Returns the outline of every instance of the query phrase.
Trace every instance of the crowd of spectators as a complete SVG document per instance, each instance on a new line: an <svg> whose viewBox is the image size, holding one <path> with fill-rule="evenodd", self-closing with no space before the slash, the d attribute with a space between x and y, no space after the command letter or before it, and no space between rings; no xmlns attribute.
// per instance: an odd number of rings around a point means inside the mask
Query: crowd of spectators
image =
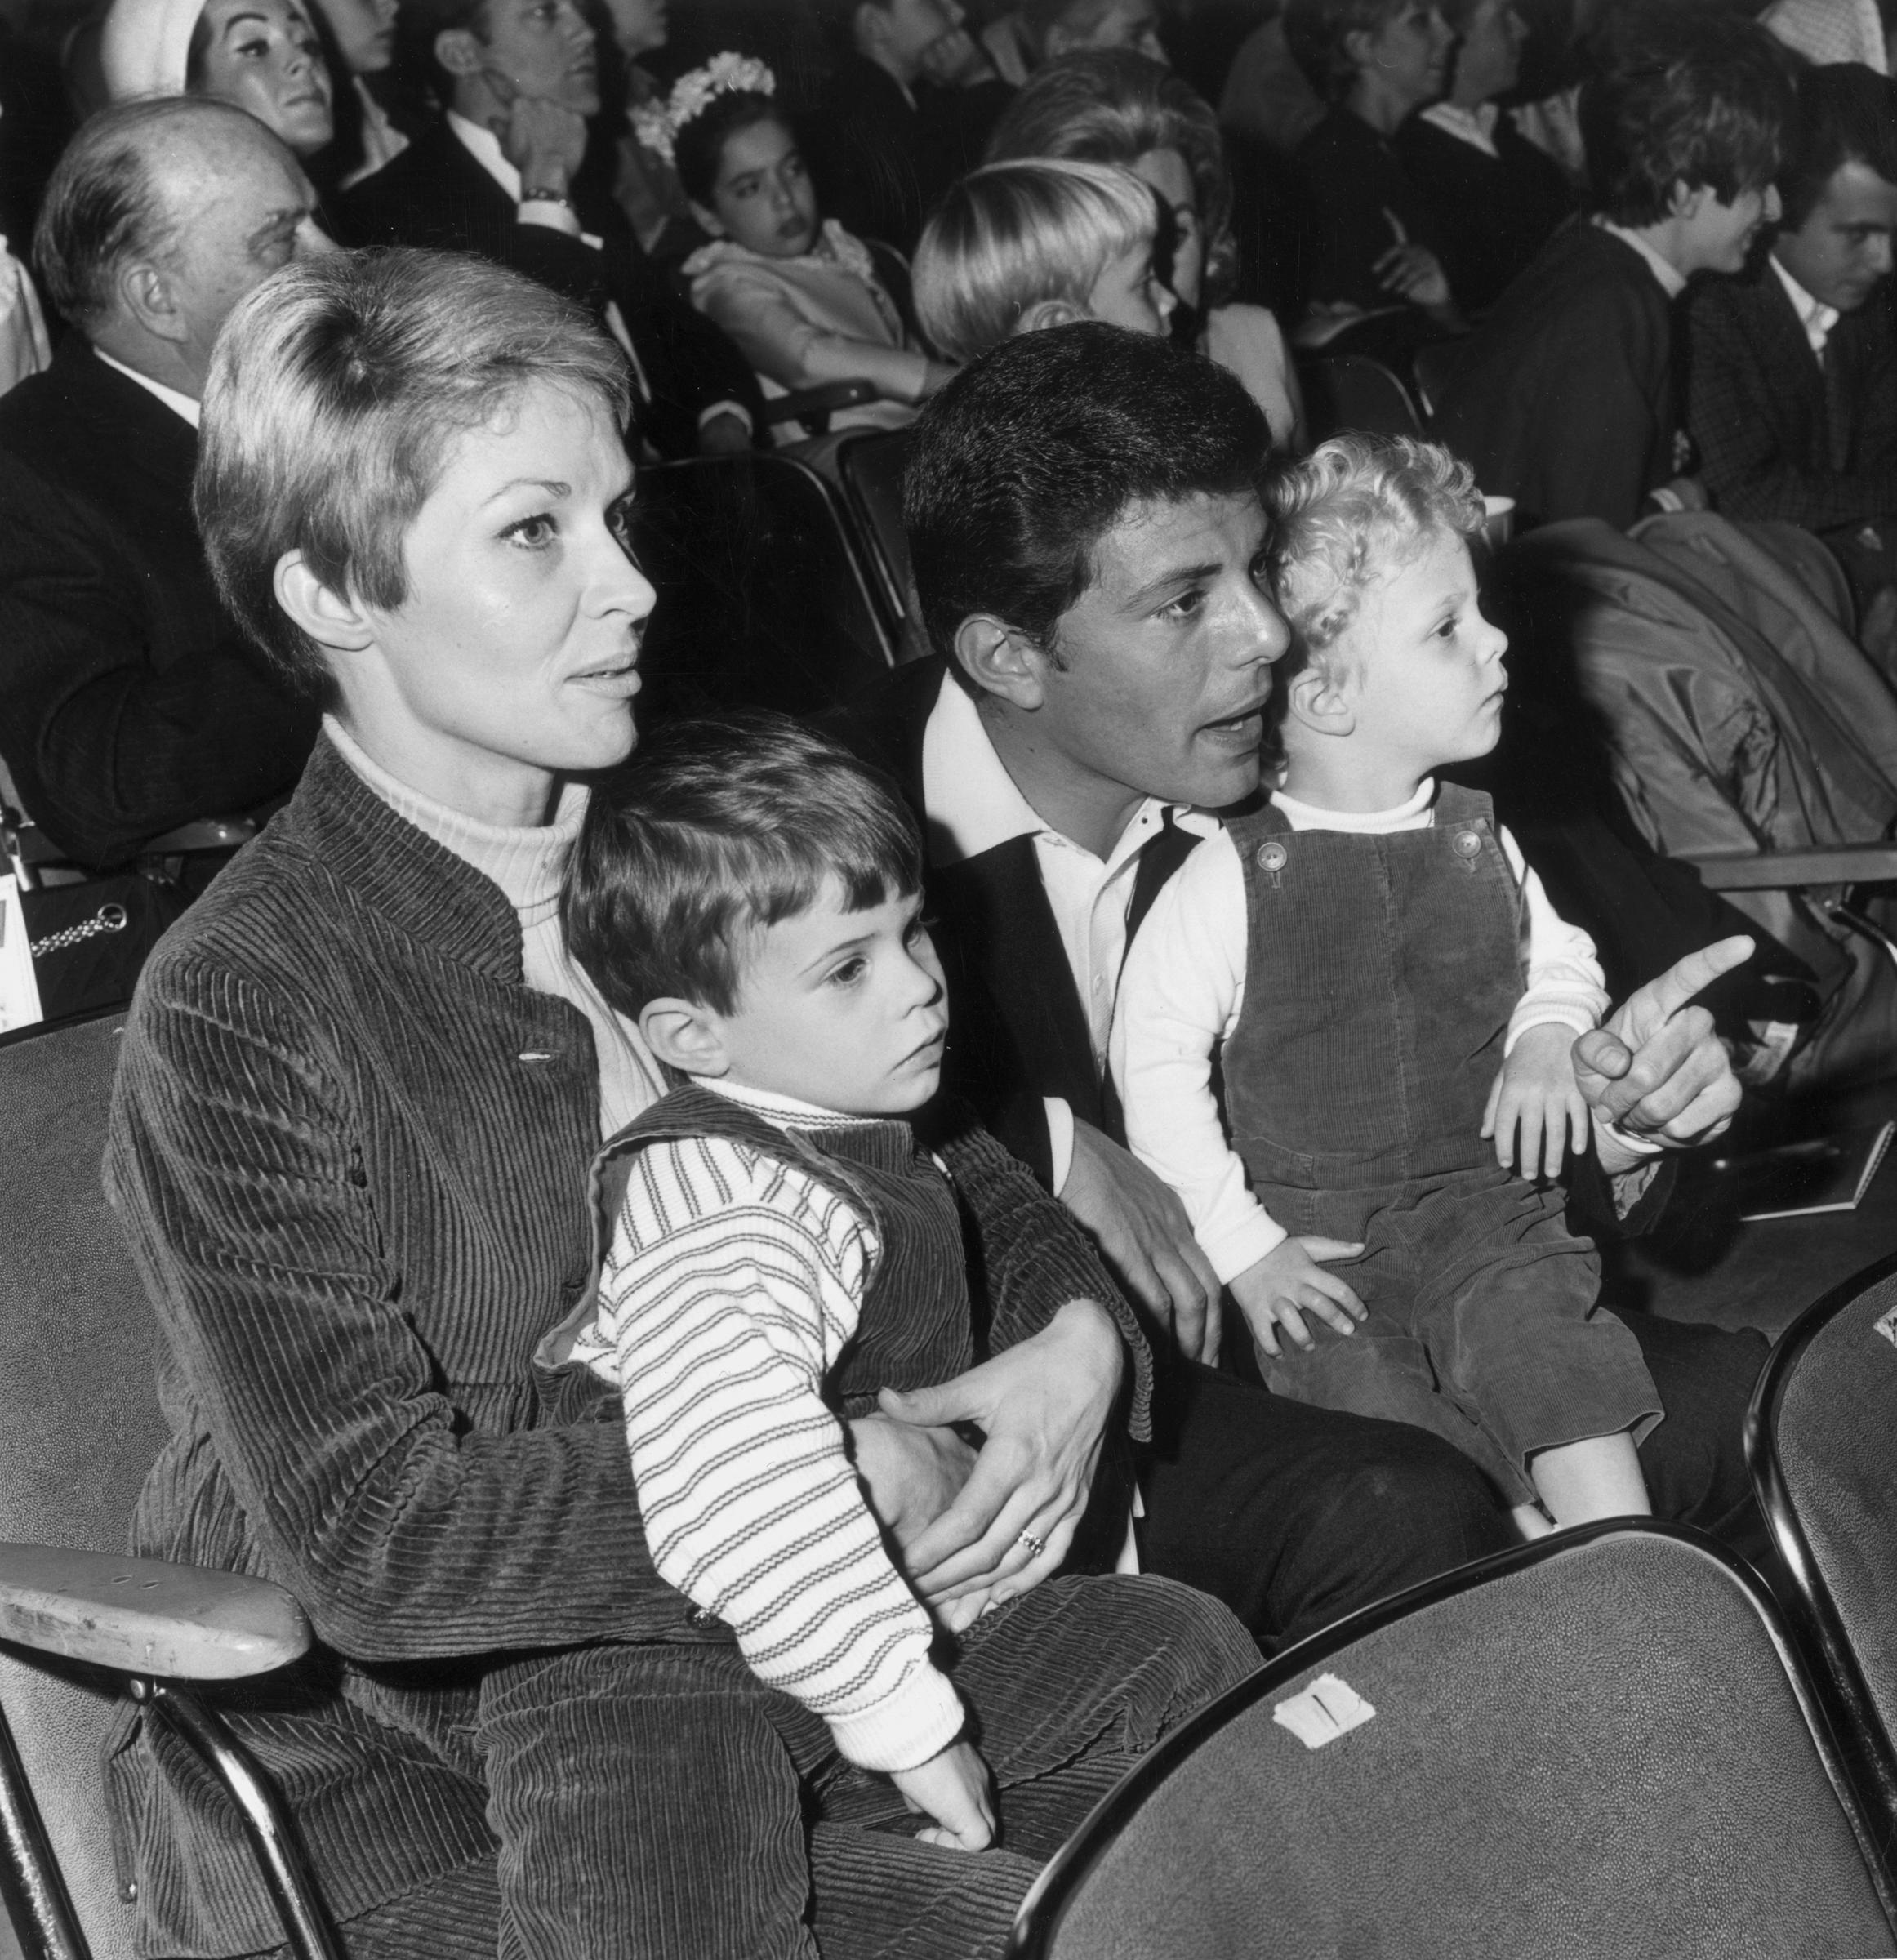
<svg viewBox="0 0 1897 1960"><path fill-rule="evenodd" d="M1642 1230L1667 1205L1672 1152L1720 1133L1751 1080L1833 1050L1897 1071L1892 977L1740 917L1578 760L1599 741L1533 604L1508 620L1526 709L1514 723L1476 575L1512 521L1530 555L1668 550L1811 608L1880 704L1897 682L1897 82L1865 0L114 0L51 39L0 25L0 808L67 876L180 877L153 842L197 817L267 826L163 942L134 1009L108 1175L170 1341L174 1438L139 1514L140 1548L283 1577L332 1658L247 1728L301 1811L352 1952L488 1951L497 1922L548 1953L607 1949L606 1922L725 1953L805 1953L931 1922L945 1954L990 1951L1024 1885L1104 1783L1244 1662L1394 1590L1543 1529L1645 1508L1753 1544L1739 1429L1762 1339L1599 1309L1592 1237ZM655 595L626 547L641 471L791 452L824 469L822 430L902 433L908 603L928 649L808 733L760 719L690 732L612 793L581 786L631 751L635 654ZM704 1420L640 1375L666 1314L716 1292L701 1244L785 1134L804 1182L760 1178L745 1259L808 1268L796 1333L740 1328L823 1446L773 1458L862 1581L830 1619L791 1626L752 1536L665 1483L685 1453L766 1450L770 1397ZM184 1764L129 1718L110 1772L154 1953L262 1951L235 1844ZM768 940L897 989L902 1071L957 1099L911 1133L851 1038L750 1000ZM1352 358L1419 405L1412 437L1323 442L1315 405ZM728 961L624 971L612 933L728 944ZM1460 1045L1442 1071L1406 1031L1372 1067L1384 993ZM626 1765L688 1762L693 1800L655 1808ZM618 1213L590 1218L585 1169L616 1135ZM1303 1109L1336 1147L1267 1140L1257 1110ZM971 1881L930 1861L990 1842L997 1796L1012 1837ZM1414 918L1334 901L1394 878ZM1894 755L1871 757L1850 788L1875 816ZM927 1295L932 1334L905 1345L903 1286ZM928 1659L932 1615L967 1650L946 1674ZM1530 1263L1536 1332L1506 1303Z"/></svg>

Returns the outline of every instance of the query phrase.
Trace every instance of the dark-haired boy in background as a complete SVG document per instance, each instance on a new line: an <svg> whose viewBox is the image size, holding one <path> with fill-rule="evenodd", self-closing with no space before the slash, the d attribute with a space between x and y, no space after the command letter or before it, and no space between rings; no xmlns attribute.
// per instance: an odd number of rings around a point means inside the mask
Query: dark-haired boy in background
<svg viewBox="0 0 1897 1960"><path fill-rule="evenodd" d="M1865 66L1835 63L1799 74L1797 128L1777 185L1783 208L1781 229L1747 279L1707 282L1690 301L1688 423L1714 506L1737 520L1782 519L1822 535L1841 561L1866 612L1897 581L1897 353L1889 305L1893 232L1897 229L1897 83ZM1897 608L1887 595L1878 607L1879 648L1897 652Z"/></svg>
<svg viewBox="0 0 1897 1960"><path fill-rule="evenodd" d="M1552 238L1459 352L1441 396L1435 434L1472 464L1484 492L1514 497L1524 523L1593 515L1623 529L1635 522L1649 496L1685 474L1690 463L1674 385L1674 303L1695 272L1739 272L1756 234L1779 212L1774 180L1793 100L1784 54L1763 30L1742 20L1643 7L1625 9L1605 38L1579 100L1593 213L1572 220Z"/></svg>

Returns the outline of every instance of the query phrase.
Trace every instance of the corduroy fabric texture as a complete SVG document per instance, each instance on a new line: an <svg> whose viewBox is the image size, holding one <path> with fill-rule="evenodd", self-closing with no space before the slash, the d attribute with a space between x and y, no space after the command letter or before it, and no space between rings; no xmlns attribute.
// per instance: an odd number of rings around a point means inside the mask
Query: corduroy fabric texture
<svg viewBox="0 0 1897 1960"><path fill-rule="evenodd" d="M320 1643L308 1664L237 1699L233 1723L264 1760L296 1817L333 1913L349 1921L495 1854L478 1732L482 1682L497 1655L617 1640L717 1641L650 1567L614 1395L581 1372L536 1370L537 1343L577 1302L590 1276L586 1169L597 1146L597 1076L590 1029L577 1008L523 985L519 923L500 889L394 813L322 742L292 804L165 940L147 968L127 1026L106 1155L107 1187L166 1339L159 1389L173 1437L147 1482L131 1535L139 1552L272 1577L304 1604ZM108 1762L123 1871L137 1878L146 1952L217 1955L265 1949L278 1934L230 1816L183 1748L146 1733L132 1715ZM987 1285L1040 1285L1048 1255L1023 1246Z"/></svg>

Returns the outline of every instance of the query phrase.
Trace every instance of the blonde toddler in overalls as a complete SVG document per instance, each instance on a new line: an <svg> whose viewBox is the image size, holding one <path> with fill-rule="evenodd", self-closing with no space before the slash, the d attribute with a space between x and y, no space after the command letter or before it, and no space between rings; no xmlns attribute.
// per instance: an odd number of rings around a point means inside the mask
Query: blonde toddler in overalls
<svg viewBox="0 0 1897 1960"><path fill-rule="evenodd" d="M1163 893L1127 959L1112 1048L1130 1146L1182 1196L1203 1249L1248 1320L1267 1384L1276 1393L1432 1428L1481 1463L1507 1497L1525 1534L1651 1509L1636 1447L1663 1410L1632 1333L1598 1305L1599 1264L1592 1244L1568 1233L1556 1174L1590 1134L1570 1050L1608 1005L1592 941L1560 918L1485 795L1436 781L1436 770L1489 753L1499 737L1506 637L1481 617L1468 545L1484 520L1469 470L1435 445L1354 436L1332 440L1273 483L1272 577L1294 637L1275 699L1285 764L1271 802L1200 844Z"/></svg>

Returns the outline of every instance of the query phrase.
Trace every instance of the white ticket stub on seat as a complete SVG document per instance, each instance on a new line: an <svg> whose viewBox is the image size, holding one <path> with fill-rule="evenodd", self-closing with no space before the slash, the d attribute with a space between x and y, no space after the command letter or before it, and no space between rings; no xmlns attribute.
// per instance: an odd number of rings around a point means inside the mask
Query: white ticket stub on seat
<svg viewBox="0 0 1897 1960"><path fill-rule="evenodd" d="M43 1018L27 927L15 876L0 875L0 1034L38 1024Z"/></svg>
<svg viewBox="0 0 1897 1960"><path fill-rule="evenodd" d="M1309 1749L1317 1749L1373 1719L1376 1709L1339 1677L1326 1673L1273 1708L1274 1720L1295 1735Z"/></svg>

